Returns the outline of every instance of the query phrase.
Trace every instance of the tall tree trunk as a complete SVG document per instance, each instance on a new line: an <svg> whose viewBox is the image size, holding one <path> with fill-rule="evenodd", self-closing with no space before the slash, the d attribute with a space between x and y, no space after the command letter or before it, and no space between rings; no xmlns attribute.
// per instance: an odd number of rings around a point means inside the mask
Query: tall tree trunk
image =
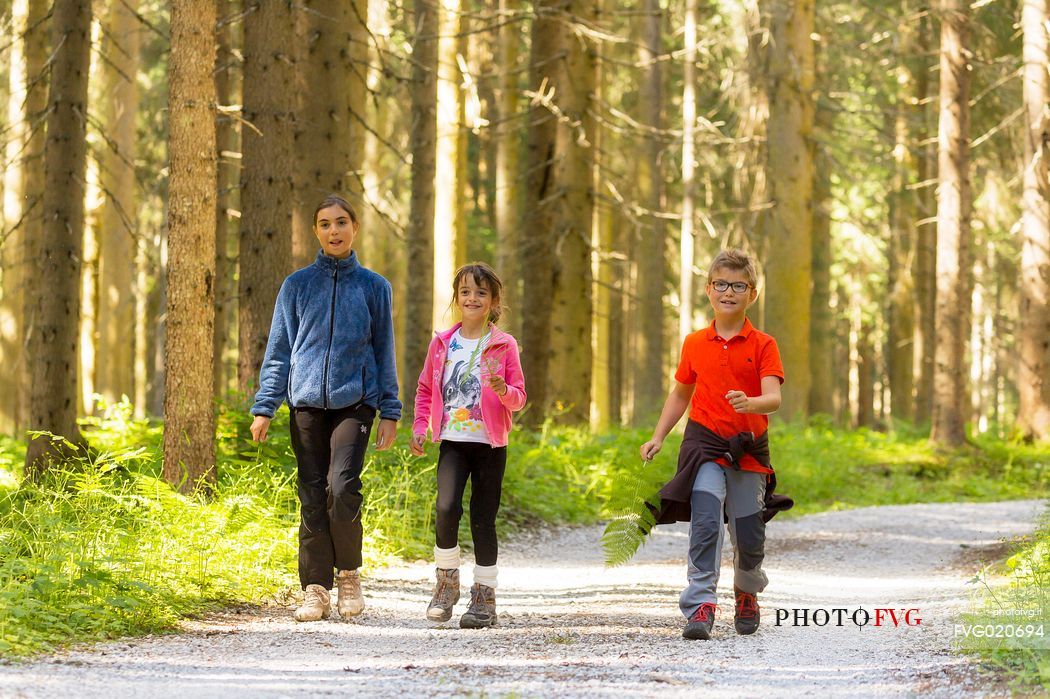
<svg viewBox="0 0 1050 699"><path fill-rule="evenodd" d="M530 89L535 95L528 133L528 181L525 204L529 236L522 246L525 300L531 307L544 306L526 317L523 331L524 365L536 409L533 419L540 419L557 399L562 421L577 423L587 421L590 403L592 298L591 294L590 243L592 207L593 123L590 107L595 81L594 43L583 33L574 32L577 25L592 26L597 12L593 0L543 0L535 4L530 63Z"/></svg>
<svg viewBox="0 0 1050 699"><path fill-rule="evenodd" d="M914 419L914 339L915 331L914 300L915 290L909 262L915 254L915 225L918 218L917 194L914 188L915 160L912 150L914 141L912 134L915 122L914 77L910 63L915 50L910 4L905 2L901 8L902 16L898 26L899 45L897 53L895 109L893 115L894 159L893 190L890 200L890 236L887 254L888 315L886 356L892 418L911 423Z"/></svg>
<svg viewBox="0 0 1050 699"><path fill-rule="evenodd" d="M637 388L634 393L634 414L636 420L646 420L658 415L667 391L665 327L665 282L667 275L666 226L657 213L663 209L663 184L660 163L661 143L655 131L662 128L662 73L661 69L663 14L659 0L644 0L644 44L639 50L639 60L644 66L639 88L640 122L655 130L646 134L644 153L638 158L639 170L638 174L639 196L650 213L642 220L641 243L647 253L646 263L639 268L640 321L638 329L640 343L637 370ZM686 124L685 129L691 129L693 124Z"/></svg>
<svg viewBox="0 0 1050 699"><path fill-rule="evenodd" d="M99 268L98 321L100 352L95 364L96 390L110 403L118 401L122 395L132 396L134 391L133 362L133 338L128 336L128 329L134 326L133 285L136 231L135 171L136 117L138 110L137 80L141 26L137 19L138 0L111 0L104 23L102 51L106 59L102 63L103 122L107 133L107 146L100 161L100 182L105 200L101 211Z"/></svg>
<svg viewBox="0 0 1050 699"><path fill-rule="evenodd" d="M431 337L435 304L434 293L434 240L436 129L438 34L438 10L434 0L415 0L414 5L412 48L413 64L412 68L410 150L412 155L410 212L406 234L407 257L404 354L407 386L419 377Z"/></svg>
<svg viewBox="0 0 1050 699"><path fill-rule="evenodd" d="M935 188L931 185L934 175L932 146L918 146L914 161L916 169L915 179L923 184L918 193L919 220L916 226L916 245L912 275L915 282L915 317L914 365L917 370L914 417L915 423L928 424L932 414L935 339L937 234L935 223ZM929 2L924 0L917 9L920 14L917 38L918 48L914 73L914 101L920 106L916 111L916 143L928 141L932 108L925 106L930 96L929 64L931 23L929 17Z"/></svg>
<svg viewBox="0 0 1050 699"><path fill-rule="evenodd" d="M1026 115L1024 184L1022 228L1020 339L1020 361L1018 385L1020 396L1018 419L1019 429L1029 439L1050 440L1050 210L1047 148L1050 143L1050 122L1047 117L1050 90L1048 84L1047 25L1049 18L1046 0L1025 0L1022 12L1024 39L1023 94Z"/></svg>
<svg viewBox="0 0 1050 699"><path fill-rule="evenodd" d="M610 376L610 358L612 346L620 340L611 336L613 292L612 258L613 236L611 208L608 204L602 205L602 198L597 194L603 191L604 183L602 168L605 149L609 148L608 135L604 126L597 124L594 133L594 145L595 155L592 173L592 186L595 193L595 209L592 221L591 244L593 249L592 264L594 309L592 371L592 402L590 416L590 424L593 431L606 431L611 423L611 393L617 389ZM599 105L605 96L607 73L602 62L602 45L596 47L596 63L595 98ZM603 19L605 13L604 0L598 0L599 12Z"/></svg>
<svg viewBox="0 0 1050 699"><path fill-rule="evenodd" d="M215 0L185 0L172 5L169 83L169 245L164 418L164 478L185 493L215 481L212 343L213 339L215 268L216 139L214 107L217 99L213 77L216 49L214 30L216 15Z"/></svg>
<svg viewBox="0 0 1050 699"><path fill-rule="evenodd" d="M215 315L213 342L213 376L215 396L222 399L237 368L230 367L226 357L236 325L236 280L235 269L238 239L237 230L240 208L238 187L240 175L240 131L232 116L220 111L216 116L216 156L217 164L215 242L216 256ZM215 73L216 97L219 104L225 107L241 103L241 70L238 56L241 48L240 23L232 20L243 10L243 0L217 0L218 29L216 33L217 44Z"/></svg>
<svg viewBox="0 0 1050 699"><path fill-rule="evenodd" d="M834 329L834 316L831 304L831 265L833 261L831 242L831 173L833 160L829 152L833 131L833 113L829 105L820 104L815 109L814 170L813 192L812 287L809 366L811 378L808 400L809 414L835 415L834 395L833 354L836 341Z"/></svg>
<svg viewBox="0 0 1050 699"><path fill-rule="evenodd" d="M25 184L29 174L26 149L32 132L27 93L29 80L39 74L39 63L31 70L29 64L28 16L30 11L29 0L15 0L12 5L11 27L13 39L10 50L9 92L7 109L8 139L5 150L3 217L7 237L0 249L0 269L3 275L0 295L0 432L13 435L23 427L25 356L22 345L25 330L24 315L26 299L25 290L33 275L27 273L26 243L27 218L31 213Z"/></svg>
<svg viewBox="0 0 1050 699"><path fill-rule="evenodd" d="M361 147L355 147L361 131L353 111L365 109L364 75L366 61L355 61L358 45L368 48L359 37L367 13L361 1L333 0L306 0L304 9L297 13L297 20L303 25L300 32L301 52L297 62L300 105L295 149L298 197L293 224L293 255L295 268L306 266L312 262L319 248L311 218L315 206L326 194L335 193L348 196L350 191L360 192L361 188L354 173L360 166ZM360 201L353 201L354 205L360 208Z"/></svg>
<svg viewBox="0 0 1050 699"><path fill-rule="evenodd" d="M858 384L857 427L873 427L875 423L874 403L876 376L876 354L873 335L874 331L872 319L862 317L859 324L857 342L858 362L857 366Z"/></svg>
<svg viewBox="0 0 1050 699"><path fill-rule="evenodd" d="M972 206L969 175L969 4L963 0L941 0L940 83L940 108L938 150L937 292L934 396L931 441L955 446L965 441L965 424L971 412L967 386L968 364L966 350L971 317L971 266L973 257L970 224Z"/></svg>
<svg viewBox="0 0 1050 699"><path fill-rule="evenodd" d="M683 127L682 180L682 221L680 235L679 274L679 295L680 299L678 341L680 347L687 334L693 331L693 271L695 256L694 208L696 157L695 153L696 105L696 75L698 0L685 0L684 33L685 51L684 55L682 119Z"/></svg>
<svg viewBox="0 0 1050 699"><path fill-rule="evenodd" d="M90 41L91 7L89 0L55 0L52 12L52 44L51 83L45 152L45 184L42 203L44 226L34 260L36 281L32 290L27 340L27 353L31 368L29 424L31 430L49 431L75 445L83 442L76 422L77 352L78 316L80 301L80 264L84 226L84 185L86 154L86 115ZM25 474L31 478L39 477L64 452L59 443L40 436L31 438L27 449Z"/></svg>
<svg viewBox="0 0 1050 699"><path fill-rule="evenodd" d="M515 117L518 113L520 92L517 68L520 50L521 30L517 24L509 21L509 15L521 11L522 0L499 0L500 20L506 23L499 28L498 55L499 75L496 96L498 124L493 135L496 140L495 226L497 234L497 254L498 268L505 285L506 302L510 310L510 330L520 334L525 311L521 306L521 283L518 262L518 231L522 221L520 170L520 125Z"/></svg>
<svg viewBox="0 0 1050 699"><path fill-rule="evenodd" d="M447 303L451 300L450 289L456 266L461 260L461 238L458 234L463 208L465 183L460 164L460 73L457 63L458 34L460 29L461 0L440 0L437 59L436 144L436 164L434 172L433 275L433 327L437 329L448 326L451 320Z"/></svg>
<svg viewBox="0 0 1050 699"><path fill-rule="evenodd" d="M773 207L768 213L765 230L767 234L765 309L765 329L778 341L788 385L785 389L780 414L786 421L805 416L809 392L809 349L812 253L812 190L813 172L809 144L813 123L814 51L813 46L814 0L766 0L770 17L770 25L768 149L766 178Z"/></svg>
<svg viewBox="0 0 1050 699"><path fill-rule="evenodd" d="M250 392L254 389L265 348L277 294L285 276L290 272L292 216L294 205L292 136L294 129L294 67L291 52L294 44L293 15L289 0L248 0L244 22L244 116L255 128L242 129L241 216L239 266L239 335L238 388Z"/></svg>
<svg viewBox="0 0 1050 699"><path fill-rule="evenodd" d="M81 251L81 299L78 317L79 334L78 347L78 415L94 415L96 382L95 368L96 364L99 290L98 280L99 264L99 245L102 198L100 187L98 158L94 154L86 159L84 229ZM93 60L89 74L88 113L93 113L93 108L99 96L91 93L97 91L99 60ZM92 43L93 49L92 54L98 55L98 33L93 30Z"/></svg>

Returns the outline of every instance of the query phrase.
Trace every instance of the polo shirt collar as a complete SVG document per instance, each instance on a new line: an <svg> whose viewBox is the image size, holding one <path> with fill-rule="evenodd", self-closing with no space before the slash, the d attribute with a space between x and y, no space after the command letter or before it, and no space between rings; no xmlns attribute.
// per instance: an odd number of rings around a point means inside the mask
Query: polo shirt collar
<svg viewBox="0 0 1050 699"><path fill-rule="evenodd" d="M745 341L754 332L754 328L749 319L745 316L745 321L741 330L734 338L734 339L738 337ZM713 319L711 325L706 329L704 337L708 340L717 340L721 339L715 328L715 322Z"/></svg>

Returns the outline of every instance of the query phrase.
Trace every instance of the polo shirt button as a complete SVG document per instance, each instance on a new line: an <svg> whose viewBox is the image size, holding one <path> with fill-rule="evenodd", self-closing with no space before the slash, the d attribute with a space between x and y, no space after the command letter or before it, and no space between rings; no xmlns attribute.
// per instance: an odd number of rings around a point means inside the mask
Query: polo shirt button
<svg viewBox="0 0 1050 699"><path fill-rule="evenodd" d="M723 348L724 349L728 349L728 345L724 345Z"/></svg>

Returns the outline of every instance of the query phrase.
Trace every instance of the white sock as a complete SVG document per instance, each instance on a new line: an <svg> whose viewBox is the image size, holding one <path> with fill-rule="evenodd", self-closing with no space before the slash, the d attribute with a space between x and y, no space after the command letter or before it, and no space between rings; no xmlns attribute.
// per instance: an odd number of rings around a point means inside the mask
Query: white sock
<svg viewBox="0 0 1050 699"><path fill-rule="evenodd" d="M458 545L452 548L444 549L434 546L434 554L437 567L443 569L457 569L461 566L460 552L460 548Z"/></svg>
<svg viewBox="0 0 1050 699"><path fill-rule="evenodd" d="M497 565L485 566L475 564L474 569L473 578L473 582L490 587L497 588L497 577L498 569Z"/></svg>

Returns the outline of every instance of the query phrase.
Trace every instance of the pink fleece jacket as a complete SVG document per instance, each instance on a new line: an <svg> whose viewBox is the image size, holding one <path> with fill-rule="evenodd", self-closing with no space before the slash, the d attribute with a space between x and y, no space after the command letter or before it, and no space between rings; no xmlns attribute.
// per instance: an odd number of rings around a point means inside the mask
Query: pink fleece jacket
<svg viewBox="0 0 1050 699"><path fill-rule="evenodd" d="M482 420L493 447L506 446L512 423L512 412L518 411L525 405L526 395L517 344L513 336L492 325L491 338L482 353L483 374L494 373L504 378L508 389L503 396L498 395L483 379L480 403ZM458 323L451 328L435 335L429 347L426 360L419 378L415 400L414 435L425 435L429 427L434 442L439 442L444 415L442 382L445 362L451 337L462 324Z"/></svg>

